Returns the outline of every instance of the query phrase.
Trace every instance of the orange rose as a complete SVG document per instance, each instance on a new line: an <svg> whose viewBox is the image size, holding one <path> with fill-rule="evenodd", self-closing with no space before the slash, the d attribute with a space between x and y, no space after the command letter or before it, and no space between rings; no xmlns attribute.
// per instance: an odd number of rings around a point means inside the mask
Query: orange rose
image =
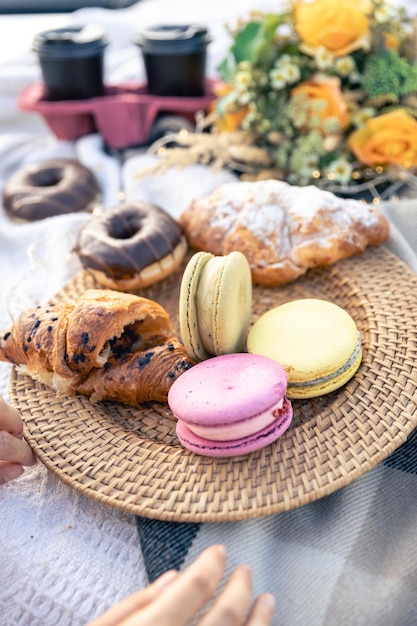
<svg viewBox="0 0 417 626"><path fill-rule="evenodd" d="M367 46L369 41L369 20L367 16L367 2L359 0L315 0L311 2L305 2L301 0L295 6L296 30L307 48L312 52L319 47L323 47L336 57L348 54L354 50Z"/></svg>
<svg viewBox="0 0 417 626"><path fill-rule="evenodd" d="M307 105L310 116L315 115L324 122L330 118L338 120L339 124L342 129L346 128L349 122L349 117L347 105L343 98L337 79L333 80L328 78L327 79L316 77L309 81L302 83L292 90L291 95L295 98L301 96L307 99ZM322 109L314 106L320 103L326 104ZM319 126L322 131L326 131L324 123Z"/></svg>
<svg viewBox="0 0 417 626"><path fill-rule="evenodd" d="M219 131L224 132L233 132L237 130L243 120L246 116L248 111L248 107L244 106L238 109L234 109L231 107L226 106L225 111L216 116L216 126ZM232 87L225 84L218 84L214 89L216 96L220 99L224 97L232 91ZM212 109L216 109L217 100L212 104Z"/></svg>
<svg viewBox="0 0 417 626"><path fill-rule="evenodd" d="M397 37L391 33L385 33L384 36L385 46L390 50L397 52L399 48L399 42Z"/></svg>
<svg viewBox="0 0 417 626"><path fill-rule="evenodd" d="M417 121L403 109L399 109L392 112L369 119L365 125L352 133L348 138L348 144L351 150L358 160L367 165L397 164L406 168L417 167Z"/></svg>
<svg viewBox="0 0 417 626"><path fill-rule="evenodd" d="M216 121L216 125L219 131L224 132L233 132L237 130L245 117L248 111L247 107L231 112L226 112L223 116L217 117Z"/></svg>

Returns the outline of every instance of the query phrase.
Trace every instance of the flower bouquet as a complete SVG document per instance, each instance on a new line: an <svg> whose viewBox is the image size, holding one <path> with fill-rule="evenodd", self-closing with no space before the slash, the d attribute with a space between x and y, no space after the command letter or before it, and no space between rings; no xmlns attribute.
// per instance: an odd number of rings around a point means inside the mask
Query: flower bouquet
<svg viewBox="0 0 417 626"><path fill-rule="evenodd" d="M254 12L231 29L232 43L228 54L219 67L221 82L213 109L202 126L206 132L181 135L172 153L168 150L164 155L172 162L181 160L209 162L244 173L247 178L279 178L298 185L316 184L341 194L351 195L365 190L378 197L380 188L391 192L405 183L415 185L414 171L417 167L417 45L415 24L408 17L404 8L396 8L384 0L292 0L285 12L275 14Z"/></svg>

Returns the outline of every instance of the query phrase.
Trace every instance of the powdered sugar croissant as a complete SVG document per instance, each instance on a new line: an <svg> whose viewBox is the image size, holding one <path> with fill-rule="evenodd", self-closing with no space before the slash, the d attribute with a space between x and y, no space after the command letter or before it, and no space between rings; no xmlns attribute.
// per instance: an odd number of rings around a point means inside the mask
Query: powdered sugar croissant
<svg viewBox="0 0 417 626"><path fill-rule="evenodd" d="M157 302L138 296L109 290L89 289L74 303L51 304L26 311L19 316L11 328L0 335L0 360L11 362L19 366L35 380L39 380L63 394L79 393L90 396L93 401L109 399L133 405L152 400L165 402L169 388L174 380L194 363L175 336L168 313Z"/></svg>
<svg viewBox="0 0 417 626"><path fill-rule="evenodd" d="M309 268L332 264L342 259L364 251L367 246L383 243L389 237L389 225L383 214L373 205L365 204L353 199L342 199L315 186L297 187L279 180L264 180L255 182L238 182L221 185L210 195L193 201L183 212L179 219L191 247L198 250L204 250L219 256L238 250L245 254L249 262L254 282L262 285L273 286L289 282L304 274Z"/></svg>

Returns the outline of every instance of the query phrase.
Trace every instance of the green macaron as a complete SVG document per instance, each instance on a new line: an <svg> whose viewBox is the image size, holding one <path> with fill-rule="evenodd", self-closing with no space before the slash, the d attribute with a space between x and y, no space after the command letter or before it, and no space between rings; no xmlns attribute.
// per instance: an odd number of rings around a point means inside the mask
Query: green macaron
<svg viewBox="0 0 417 626"><path fill-rule="evenodd" d="M193 358L200 361L216 355L228 354L241 351L245 346L252 306L252 279L248 261L242 253L235 251L225 256L216 256L207 252L197 252L190 260L185 269L181 283L179 307L179 320L182 340L187 351Z"/></svg>

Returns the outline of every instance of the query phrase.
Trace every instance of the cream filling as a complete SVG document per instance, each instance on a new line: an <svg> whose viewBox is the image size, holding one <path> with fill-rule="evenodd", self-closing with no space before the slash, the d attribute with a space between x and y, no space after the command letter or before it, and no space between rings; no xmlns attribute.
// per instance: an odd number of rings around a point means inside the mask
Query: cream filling
<svg viewBox="0 0 417 626"><path fill-rule="evenodd" d="M107 343L104 347L103 349L97 357L96 361L96 365L99 367L104 367L104 366L107 362L111 352L111 348L109 343Z"/></svg>
<svg viewBox="0 0 417 626"><path fill-rule="evenodd" d="M245 437L250 436L262 430L274 422L276 419L275 411L281 409L283 405L283 397L275 406L250 418L245 419L235 423L209 426L203 426L187 423L187 427L195 434L205 439L216 441L229 441Z"/></svg>
<svg viewBox="0 0 417 626"><path fill-rule="evenodd" d="M38 381L48 386L56 391L60 394L64 394L71 390L71 385L70 381L60 376L53 372L36 372L30 371L26 365L20 365L15 368L20 373L30 376L33 380Z"/></svg>
<svg viewBox="0 0 417 626"><path fill-rule="evenodd" d="M112 347L108 341L97 357L94 367L104 367L108 361L109 358L112 352ZM141 349L142 345L142 337L137 337L136 341L133 342L130 349L130 352L134 352L138 349Z"/></svg>
<svg viewBox="0 0 417 626"><path fill-rule="evenodd" d="M309 381L303 382L296 382L292 381L287 384L292 387L306 387L320 384L328 382L330 380L332 380L341 375L350 368L351 368L358 358L361 350L361 340L359 331L358 330L357 338L357 342L354 351L344 365L339 368L335 371L325 376L320 377Z"/></svg>

